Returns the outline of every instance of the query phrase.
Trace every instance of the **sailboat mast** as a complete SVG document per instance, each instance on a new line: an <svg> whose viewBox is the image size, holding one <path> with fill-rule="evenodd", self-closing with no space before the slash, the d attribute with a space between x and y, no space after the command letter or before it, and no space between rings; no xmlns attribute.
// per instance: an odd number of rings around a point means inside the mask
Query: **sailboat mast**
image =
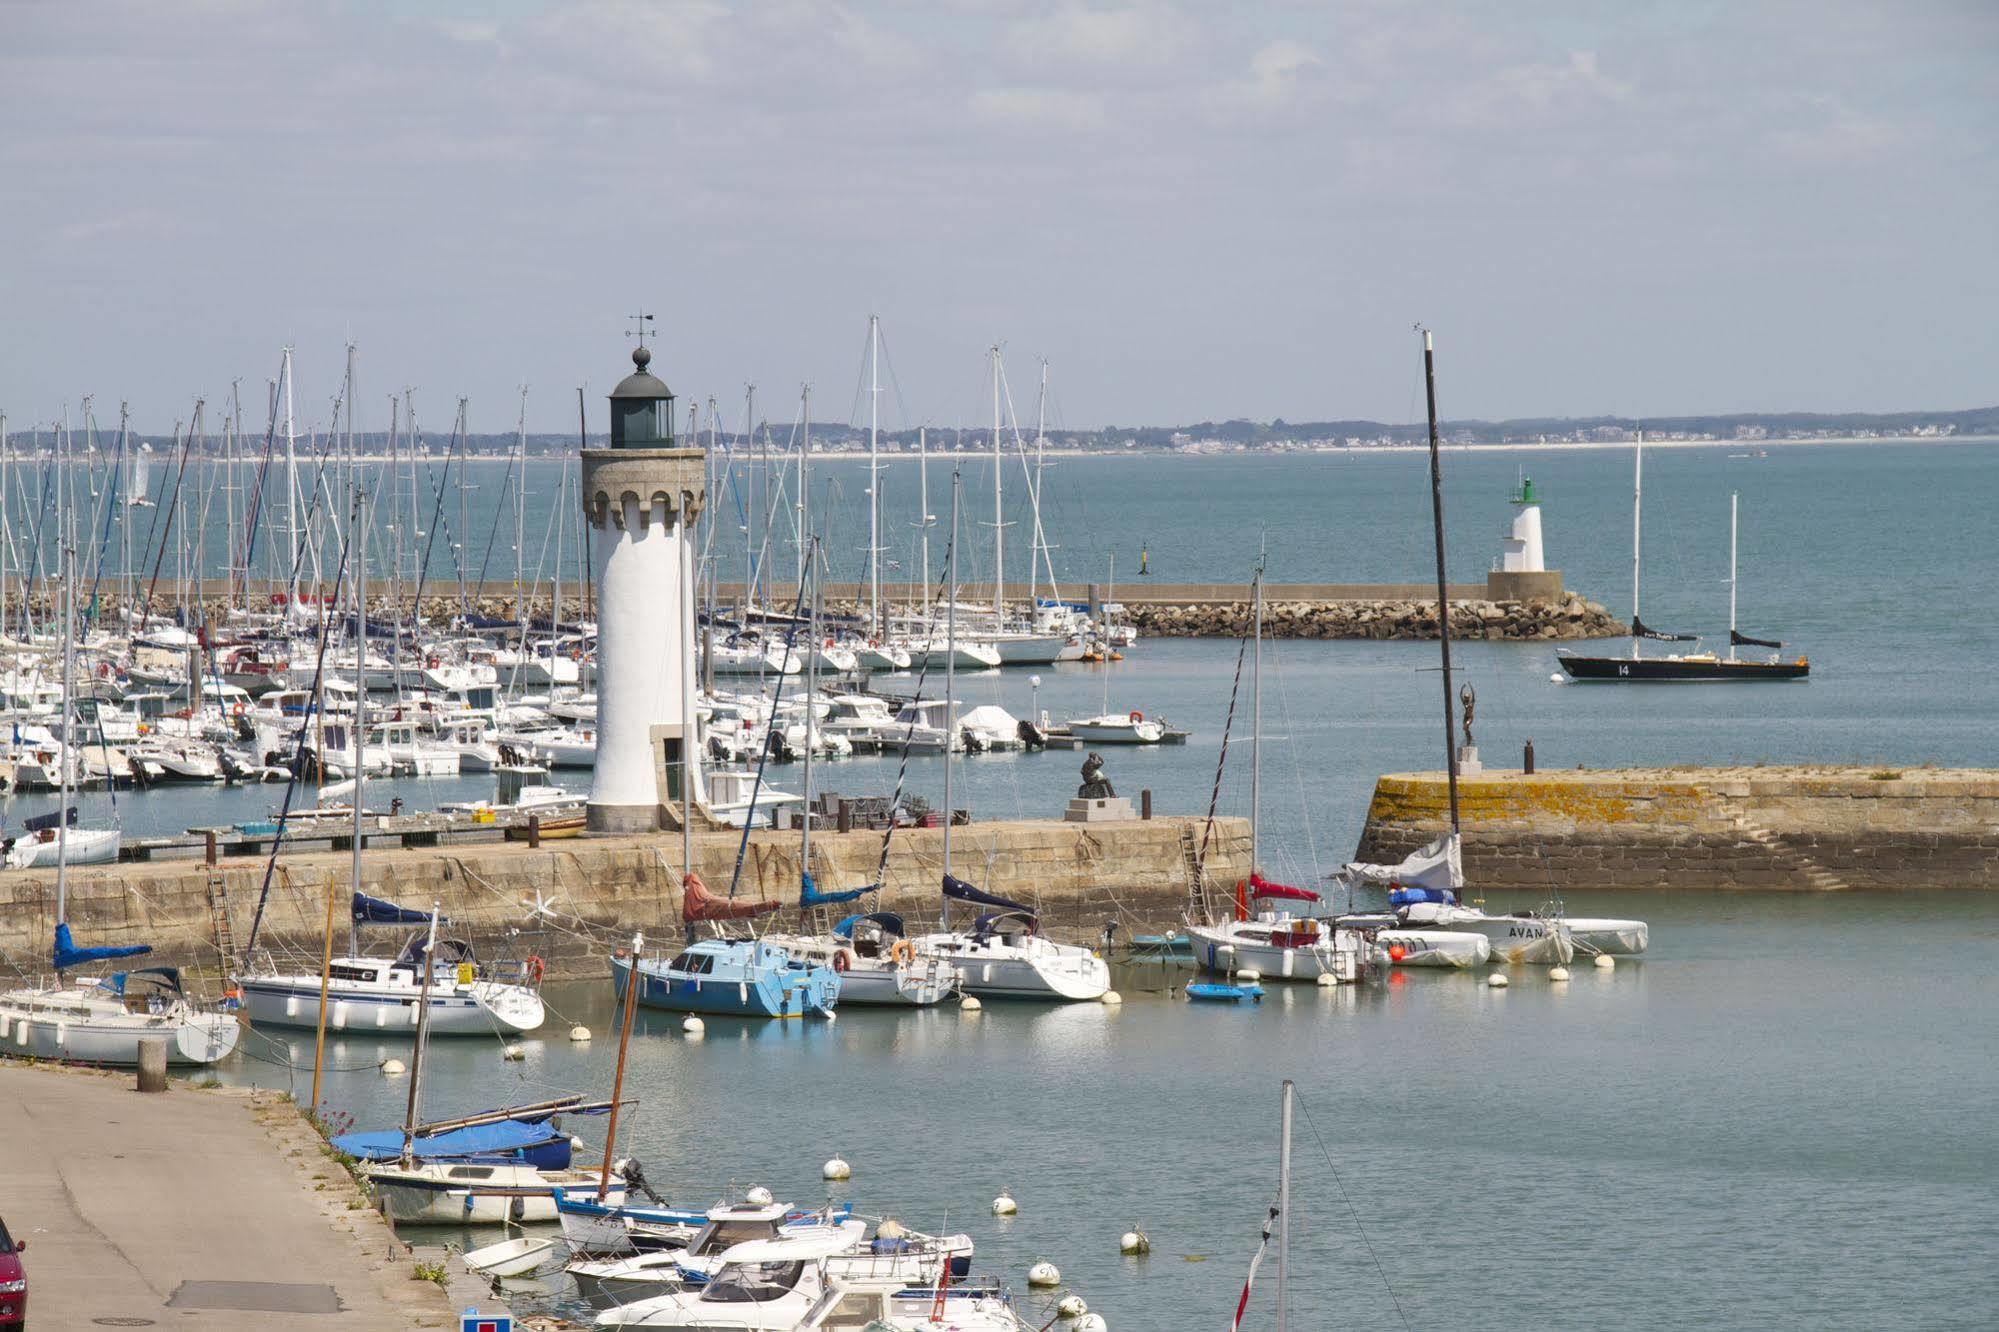
<svg viewBox="0 0 1999 1332"><path fill-rule="evenodd" d="M883 635L880 570L880 520L878 430L880 384L879 379L879 319L877 315L870 315L870 385L869 468L868 490L869 516L870 632L879 638Z"/></svg>
<svg viewBox="0 0 1999 1332"><path fill-rule="evenodd" d="M1004 628L1004 594L1003 523L1000 388L1000 349L996 343L991 349L992 364L993 420L992 426L994 509L994 620L995 633Z"/></svg>
<svg viewBox="0 0 1999 1332"><path fill-rule="evenodd" d="M952 483L952 501L950 539L947 550L945 706L943 720L944 737L942 866L944 875L949 876L951 870L952 802L951 790L954 692L955 687L957 550L962 480L961 474L954 468ZM948 929L949 899L945 899L943 911L944 925Z"/></svg>
<svg viewBox="0 0 1999 1332"><path fill-rule="evenodd" d="M1642 495L1642 468L1643 432L1641 428L1637 430L1634 451L1634 494L1632 560L1632 580L1633 632L1631 650L1634 661L1639 655L1639 639L1637 628L1640 618L1639 609L1640 587Z"/></svg>
<svg viewBox="0 0 1999 1332"><path fill-rule="evenodd" d="M809 384L801 388L801 407L803 427L797 473L798 481L798 494L795 502L796 528L794 533L798 554L797 590L802 591L805 582L807 563L807 546L806 533L808 529L809 512L810 398Z"/></svg>
<svg viewBox="0 0 1999 1332"><path fill-rule="evenodd" d="M62 680L61 685L63 741L59 762L59 789L57 838L56 920L59 925L66 921L67 858L71 777L77 753L73 699L75 632L74 588L75 580L75 548L66 541L62 548ZM66 456L61 465L67 467Z"/></svg>
<svg viewBox="0 0 1999 1332"><path fill-rule="evenodd" d="M601 1204L607 1195L622 1099L622 1088L638 990L643 983L640 965L644 940L642 933L635 933L632 943L631 964L627 980L620 1026L619 1050L605 1144L596 1199Z"/></svg>
<svg viewBox="0 0 1999 1332"><path fill-rule="evenodd" d="M746 404L741 465L743 479L745 559L742 610L745 615L754 600L756 571L755 546L758 505L757 472L752 464L751 449L755 427L754 404L755 384L746 383L745 394Z"/></svg>
<svg viewBox="0 0 1999 1332"><path fill-rule="evenodd" d="M919 531L922 608L927 628L931 612L928 553L928 530L933 522L928 510L927 469L927 428L919 427Z"/></svg>
<svg viewBox="0 0 1999 1332"><path fill-rule="evenodd" d="M1738 549L1737 541L1738 531L1738 509L1739 493L1731 492L1729 603L1730 640L1729 657L1731 661L1736 659L1737 604Z"/></svg>
<svg viewBox="0 0 1999 1332"><path fill-rule="evenodd" d="M1457 756L1454 726L1448 590L1446 575L1443 499L1441 480L1440 442L1436 397L1433 338L1426 328L1423 334L1434 536L1446 749L1449 810L1453 836L1460 830Z"/></svg>
<svg viewBox="0 0 1999 1332"><path fill-rule="evenodd" d="M352 877L358 892L362 881L362 838L365 768L364 738L367 719L366 657L368 636L365 538L366 524L364 493L357 489L354 495L352 528L349 540L349 561L354 570L353 597L356 620L355 649L355 696L352 745L353 768Z"/></svg>
<svg viewBox="0 0 1999 1332"><path fill-rule="evenodd" d="M1288 1316L1288 1257L1290 1224L1290 1183L1291 1149L1295 1087L1292 1080L1285 1079L1282 1088L1280 1123L1280 1174L1278 1196L1277 1304L1274 1326L1277 1332L1286 1332Z"/></svg>
<svg viewBox="0 0 1999 1332"><path fill-rule="evenodd" d="M680 751L681 765L680 815L683 867L683 877L692 870L695 760L698 738L694 717L693 701L696 684L693 673L692 621L696 580L693 568L693 541L689 523L684 517L679 526L683 588L689 612L678 617L681 637L680 646L682 665L680 686L681 732ZM637 955L635 951L633 979L637 981ZM712 637L707 646L712 652Z"/></svg>
<svg viewBox="0 0 1999 1332"><path fill-rule="evenodd" d="M434 973L434 950L439 920L439 904L434 901L421 961L422 969L414 1046L411 1059L409 1096L407 1103L402 1160L406 1166L412 1161L420 1101L420 1091L429 1021L428 1001Z"/></svg>
<svg viewBox="0 0 1999 1332"><path fill-rule="evenodd" d="M300 535L298 519L301 500L298 483L295 418L294 414L292 348L286 345L283 349L281 371L284 395L287 488L287 564L284 577L290 581L298 564Z"/></svg>
<svg viewBox="0 0 1999 1332"><path fill-rule="evenodd" d="M813 581L811 599L809 603L806 652L806 672L803 714L803 752L802 783L805 807L801 825L800 876L809 876L810 863L813 788L812 777L814 740L812 709L817 687L817 668L819 657L819 578L817 564L818 549L816 536L809 545L807 567Z"/></svg>
<svg viewBox="0 0 1999 1332"><path fill-rule="evenodd" d="M1260 802L1261 697L1260 687L1261 639L1263 620L1263 570L1260 562L1254 584L1252 686L1252 718L1250 796L1250 868L1253 875L1258 870L1259 850Z"/></svg>

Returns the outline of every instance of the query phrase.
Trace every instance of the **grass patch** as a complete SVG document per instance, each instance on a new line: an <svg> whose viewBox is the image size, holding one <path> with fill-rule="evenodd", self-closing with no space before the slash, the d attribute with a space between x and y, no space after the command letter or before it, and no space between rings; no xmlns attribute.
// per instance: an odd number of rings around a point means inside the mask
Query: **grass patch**
<svg viewBox="0 0 1999 1332"><path fill-rule="evenodd" d="M447 1286L448 1272L445 1262L418 1260L412 1264L412 1279L432 1282L441 1287Z"/></svg>
<svg viewBox="0 0 1999 1332"><path fill-rule="evenodd" d="M1871 772L1869 780L1880 781L1890 781L1899 779L1903 774L1899 771L1887 769L1882 769Z"/></svg>

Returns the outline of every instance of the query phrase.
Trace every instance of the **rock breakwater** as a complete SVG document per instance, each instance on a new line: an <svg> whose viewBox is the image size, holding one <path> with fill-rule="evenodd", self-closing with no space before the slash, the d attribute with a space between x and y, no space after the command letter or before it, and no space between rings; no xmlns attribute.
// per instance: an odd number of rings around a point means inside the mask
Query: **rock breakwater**
<svg viewBox="0 0 1999 1332"><path fill-rule="evenodd" d="M1267 603L1264 609L1264 633L1272 638L1409 640L1437 638L1436 602L1398 599ZM1629 630L1600 604L1571 593L1558 600L1507 602L1484 600L1454 601L1451 606L1451 633L1454 638L1514 640L1568 640L1622 636ZM1146 635L1165 637L1234 637L1247 631L1250 608L1232 604L1134 604L1127 607L1127 618Z"/></svg>

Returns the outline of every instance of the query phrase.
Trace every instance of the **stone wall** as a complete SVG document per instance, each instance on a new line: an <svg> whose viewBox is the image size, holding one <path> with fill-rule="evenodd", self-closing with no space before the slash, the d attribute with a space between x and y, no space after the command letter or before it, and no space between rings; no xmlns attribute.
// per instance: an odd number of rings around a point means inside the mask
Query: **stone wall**
<svg viewBox="0 0 1999 1332"><path fill-rule="evenodd" d="M1821 891L1956 887L1999 888L1999 771L1916 768L1757 767L1553 771L1534 774L1491 770L1459 782L1467 881L1492 888L1707 888ZM1448 828L1448 790L1442 773L1386 774L1377 783L1356 857L1377 863L1396 860Z"/></svg>
<svg viewBox="0 0 1999 1332"><path fill-rule="evenodd" d="M1267 602L1264 611L1264 633L1271 638L1352 639L1433 639L1438 635L1435 597L1423 599ZM1451 631L1454 638L1525 640L1566 640L1622 636L1628 629L1602 606L1571 592L1557 601L1522 601L1461 600L1451 603ZM1146 635L1163 637L1236 636L1244 632L1249 622L1249 607L1237 604L1180 604L1128 603L1126 617Z"/></svg>
<svg viewBox="0 0 1999 1332"><path fill-rule="evenodd" d="M679 838L669 836L552 840L533 850L518 842L456 848L371 850L364 856L365 891L419 909L438 901L459 932L490 955L536 953L556 978L601 975L606 951L638 929L654 939L679 938ZM1157 818L1110 825L1031 821L974 824L953 829L953 872L985 889L1039 907L1053 935L1093 941L1110 920L1129 934L1177 925L1189 893L1182 834L1199 843L1202 819ZM160 862L71 870L69 915L80 944L153 943L161 962L212 971L218 958L209 904L210 871L201 865ZM286 855L274 876L259 948L318 968L329 886L335 899L336 948L345 949L351 858L346 852ZM0 968L31 975L46 969L56 907L52 871L0 873ZM938 917L942 830L905 830L895 833L883 878L886 890L862 908L901 911L918 924ZM789 927L798 922L798 836L765 832L753 836L744 852L738 896L776 898L787 905L776 918ZM838 891L874 881L882 843L880 832L825 832L813 837L813 877L823 891ZM245 946L265 872L260 862L228 862L220 869L234 940ZM1209 848L1209 877L1230 881L1247 873L1247 821L1222 818ZM726 893L737 860L740 834L708 833L696 838L696 868L711 889Z"/></svg>

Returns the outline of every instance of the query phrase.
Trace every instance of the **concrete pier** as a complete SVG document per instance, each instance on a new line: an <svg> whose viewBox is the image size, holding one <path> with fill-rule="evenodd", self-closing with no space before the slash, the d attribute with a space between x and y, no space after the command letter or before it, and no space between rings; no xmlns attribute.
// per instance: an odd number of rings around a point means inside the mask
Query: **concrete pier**
<svg viewBox="0 0 1999 1332"><path fill-rule="evenodd" d="M0 1124L5 1124L1 1203L11 1235L25 1241L32 1328L159 1325L219 1332L259 1332L281 1326L380 1330L456 1326L457 1307L438 1284L412 1279L412 1259L289 1101L273 1093L195 1090L178 1083L167 1095L140 1096L130 1075L47 1068L0 1060Z"/></svg>
<svg viewBox="0 0 1999 1332"><path fill-rule="evenodd" d="M1542 771L1531 775L1494 769L1459 780L1465 876L1474 887L1546 892L1551 888L1740 889L1807 891L1999 888L1999 771L1895 767L1800 766ZM1448 829L1448 796L1443 772L1387 774L1378 780L1356 858L1376 862L1394 861Z"/></svg>
<svg viewBox="0 0 1999 1332"><path fill-rule="evenodd" d="M538 849L513 841L453 847L369 848L362 862L366 892L422 909L437 900L458 931L484 948L516 929L519 949L543 956L550 978L601 977L606 949L638 928L658 940L679 936L679 838L671 833L548 840ZM1109 920L1131 933L1177 925L1190 893L1189 856L1200 844L1205 821L1192 816L1099 824L1038 820L968 824L953 829L953 872L993 892L1036 906L1055 935L1093 942ZM78 934L98 944L152 943L159 961L213 973L219 964L217 913L225 913L235 943L246 943L265 870L262 861L230 861L212 870L198 863L165 861L70 870L69 917ZM259 947L318 966L328 888L332 888L343 948L352 859L345 853L315 851L282 855L273 880ZM935 920L939 908L942 829L901 829L893 835L879 895L866 908L902 911L913 921ZM54 921L53 871L0 872L0 953L28 967L45 956ZM750 836L737 895L780 900L795 921L799 878L797 833L762 831ZM813 837L813 876L822 891L840 891L876 881L883 836L878 830L827 831ZM1217 818L1205 868L1210 881L1231 883L1248 872L1248 822ZM741 844L740 831L714 831L696 836L696 870L715 892L727 891Z"/></svg>

